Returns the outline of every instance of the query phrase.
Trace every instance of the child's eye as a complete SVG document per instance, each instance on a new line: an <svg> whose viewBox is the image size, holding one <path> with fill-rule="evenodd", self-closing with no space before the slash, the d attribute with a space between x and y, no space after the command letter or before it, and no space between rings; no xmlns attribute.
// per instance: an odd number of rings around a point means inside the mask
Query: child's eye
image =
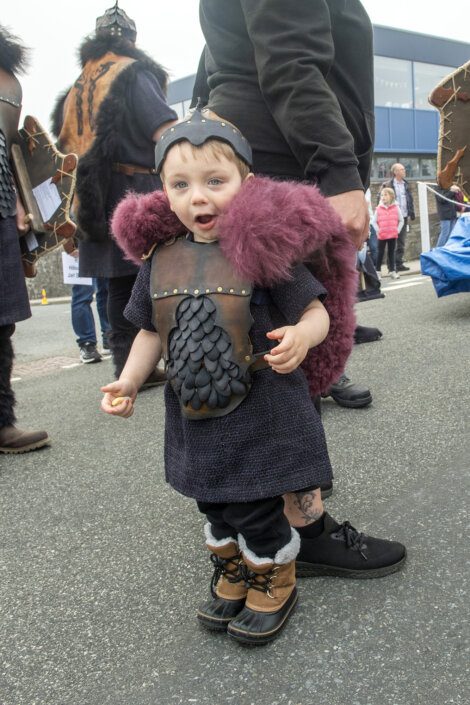
<svg viewBox="0 0 470 705"><path fill-rule="evenodd" d="M210 179L208 183L211 185L219 185L223 183L224 182L220 179L216 177L214 177Z"/></svg>
<svg viewBox="0 0 470 705"><path fill-rule="evenodd" d="M173 188L176 189L183 189L187 187L187 182L181 181L180 181L173 184Z"/></svg>

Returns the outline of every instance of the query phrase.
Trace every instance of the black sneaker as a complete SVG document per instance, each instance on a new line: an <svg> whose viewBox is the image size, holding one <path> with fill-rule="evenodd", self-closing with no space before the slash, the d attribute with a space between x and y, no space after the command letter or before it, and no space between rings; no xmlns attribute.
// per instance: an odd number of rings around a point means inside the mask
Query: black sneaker
<svg viewBox="0 0 470 705"><path fill-rule="evenodd" d="M372 537L359 532L347 521L339 525L326 511L323 516L324 522L324 530L317 538L301 538L300 550L296 560L296 571L297 577L313 577L330 576L362 579L383 577L399 570L406 561L406 547L400 543Z"/></svg>
<svg viewBox="0 0 470 705"><path fill-rule="evenodd" d="M374 327L369 327L357 325L354 334L354 340L355 344L358 344L372 342L382 339L382 332L378 328Z"/></svg>
<svg viewBox="0 0 470 705"><path fill-rule="evenodd" d="M396 266L396 270L397 272L404 271L410 271L410 267L407 266L403 264L399 264Z"/></svg>
<svg viewBox="0 0 470 705"><path fill-rule="evenodd" d="M91 342L87 342L80 346L80 359L83 364L101 362L102 358L96 347L96 343Z"/></svg>
<svg viewBox="0 0 470 705"><path fill-rule="evenodd" d="M372 402L372 398L370 390L353 383L344 373L339 379L337 383L333 384L325 393L320 396L325 397L331 396L338 405L349 408L361 408L367 406Z"/></svg>

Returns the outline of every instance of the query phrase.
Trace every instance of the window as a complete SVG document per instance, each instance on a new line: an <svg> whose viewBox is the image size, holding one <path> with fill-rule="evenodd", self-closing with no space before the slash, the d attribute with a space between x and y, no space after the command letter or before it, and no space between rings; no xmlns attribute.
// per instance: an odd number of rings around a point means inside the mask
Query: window
<svg viewBox="0 0 470 705"><path fill-rule="evenodd" d="M393 164L400 163L404 165L406 169L406 178L410 180L416 179L433 180L436 178L436 158L431 156L427 157L418 157L402 155L390 155L375 155L372 162L371 177L371 181L383 181L391 179L391 168Z"/></svg>
<svg viewBox="0 0 470 705"><path fill-rule="evenodd" d="M436 180L437 170L436 158L421 158L420 161L420 177L427 180Z"/></svg>
<svg viewBox="0 0 470 705"><path fill-rule="evenodd" d="M455 70L455 68L451 67L418 62L414 62L414 108L424 110L434 110L435 108L428 103L428 97L432 90L440 83L442 79Z"/></svg>
<svg viewBox="0 0 470 705"><path fill-rule="evenodd" d="M412 83L412 64L410 61L378 56L374 56L375 105L385 107L413 108Z"/></svg>

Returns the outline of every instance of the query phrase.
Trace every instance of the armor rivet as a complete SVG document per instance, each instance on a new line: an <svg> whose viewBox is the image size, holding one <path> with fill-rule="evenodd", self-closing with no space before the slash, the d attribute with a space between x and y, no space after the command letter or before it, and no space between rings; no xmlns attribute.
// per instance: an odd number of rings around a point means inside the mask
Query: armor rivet
<svg viewBox="0 0 470 705"><path fill-rule="evenodd" d="M229 291L230 293L234 293L234 289L232 287Z"/></svg>
<svg viewBox="0 0 470 705"><path fill-rule="evenodd" d="M246 292L247 291L243 290L241 292L242 295L246 294Z"/></svg>
<svg viewBox="0 0 470 705"><path fill-rule="evenodd" d="M204 119L203 119L200 121L204 123L207 121Z"/></svg>
<svg viewBox="0 0 470 705"><path fill-rule="evenodd" d="M168 293L167 291L164 291L164 294L165 296L169 294Z"/></svg>
<svg viewBox="0 0 470 705"><path fill-rule="evenodd" d="M154 299L158 299L158 294L156 293L154 293L153 296Z"/></svg>
<svg viewBox="0 0 470 705"><path fill-rule="evenodd" d="M186 293L184 294L188 293L188 289L184 289L183 292L184 293Z"/></svg>
<svg viewBox="0 0 470 705"><path fill-rule="evenodd" d="M169 131L172 131L173 132L175 128L173 127L169 129L171 130Z"/></svg>
<svg viewBox="0 0 470 705"><path fill-rule="evenodd" d="M195 289L194 292L194 294L197 294L195 295L199 294L199 290L197 289Z"/></svg>
<svg viewBox="0 0 470 705"><path fill-rule="evenodd" d="M250 357L248 354L246 357L245 355L245 361L249 362L251 358Z"/></svg>
<svg viewBox="0 0 470 705"><path fill-rule="evenodd" d="M222 122L221 124L222 126L226 126L226 123Z"/></svg>
<svg viewBox="0 0 470 705"><path fill-rule="evenodd" d="M220 292L224 291L223 290L223 288L221 287L217 287L217 291Z"/></svg>
<svg viewBox="0 0 470 705"><path fill-rule="evenodd" d="M178 292L178 289L174 289L173 292L175 294L179 293Z"/></svg>
<svg viewBox="0 0 470 705"><path fill-rule="evenodd" d="M206 293L210 293L210 289L206 289Z"/></svg>

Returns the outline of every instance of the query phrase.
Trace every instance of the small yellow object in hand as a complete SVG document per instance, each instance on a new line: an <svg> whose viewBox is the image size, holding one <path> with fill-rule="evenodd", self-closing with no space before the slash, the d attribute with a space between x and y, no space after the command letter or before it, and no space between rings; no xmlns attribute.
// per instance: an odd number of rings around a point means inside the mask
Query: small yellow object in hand
<svg viewBox="0 0 470 705"><path fill-rule="evenodd" d="M128 396L123 396L125 397L116 397L111 403L112 406L114 407L118 405L124 401L129 401L132 399Z"/></svg>

